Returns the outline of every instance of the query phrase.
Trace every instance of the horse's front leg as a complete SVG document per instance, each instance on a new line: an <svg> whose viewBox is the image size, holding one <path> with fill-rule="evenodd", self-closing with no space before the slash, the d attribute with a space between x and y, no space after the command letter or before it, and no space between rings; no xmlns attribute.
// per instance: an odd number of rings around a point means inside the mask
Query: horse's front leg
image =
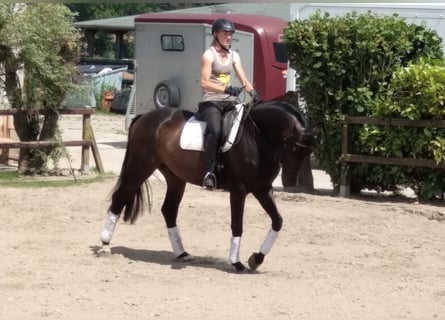
<svg viewBox="0 0 445 320"><path fill-rule="evenodd" d="M229 258L230 263L234 266L237 272L242 272L246 270L246 268L240 261L240 248L241 238L243 231L243 219L245 203L246 193L240 190L231 190L230 194L231 216L231 227L232 233L230 249Z"/></svg>
<svg viewBox="0 0 445 320"><path fill-rule="evenodd" d="M259 202L263 208L270 217L272 221L271 228L267 234L265 239L260 248L259 252L252 254L248 261L250 269L255 270L263 263L265 255L269 253L278 236L279 232L282 227L283 220L276 206L273 195L273 190L272 186L267 188L253 193L255 197Z"/></svg>

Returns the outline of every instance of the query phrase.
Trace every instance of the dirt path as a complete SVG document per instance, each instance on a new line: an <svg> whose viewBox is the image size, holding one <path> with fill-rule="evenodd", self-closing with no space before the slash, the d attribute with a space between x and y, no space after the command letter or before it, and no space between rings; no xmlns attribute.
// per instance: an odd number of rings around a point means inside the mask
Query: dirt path
<svg viewBox="0 0 445 320"><path fill-rule="evenodd" d="M445 206L418 204L408 201L371 197L356 199L337 198L326 195L292 194L276 191L277 204L284 218L284 227L275 245L258 272L251 274L235 274L228 262L230 230L228 193L210 192L189 185L180 208L179 225L186 248L197 259L188 264L174 262L160 209L165 188L163 180L151 178L154 209L152 214L146 214L134 225L118 224L111 246L111 254L98 257L99 239L109 201L109 195L116 178L103 182L64 188L22 188L0 187L2 222L0 229L0 319L299 319L361 319L445 319L445 221L439 221L445 213ZM245 229L241 249L241 258L244 263L253 251L257 251L269 228L270 222L256 201L249 197L246 206ZM110 130L123 130L109 123Z"/></svg>

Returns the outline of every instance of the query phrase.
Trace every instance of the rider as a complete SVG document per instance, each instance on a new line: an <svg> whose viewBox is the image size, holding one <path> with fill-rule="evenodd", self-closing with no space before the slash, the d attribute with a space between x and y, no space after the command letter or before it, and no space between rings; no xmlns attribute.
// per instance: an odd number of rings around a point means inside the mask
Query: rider
<svg viewBox="0 0 445 320"><path fill-rule="evenodd" d="M204 151L205 161L203 187L211 190L216 188L216 178L214 173L217 149L219 146L221 135L221 121L223 113L234 105L236 98L244 89L248 92L254 101L259 100L258 94L246 77L238 52L230 49L233 34L235 30L234 24L229 19L221 18L214 21L212 28L213 41L210 47L206 49L201 58L201 75L200 82L203 93L196 117L207 122L207 128L204 140ZM237 87L231 86L231 72L233 68L242 87Z"/></svg>

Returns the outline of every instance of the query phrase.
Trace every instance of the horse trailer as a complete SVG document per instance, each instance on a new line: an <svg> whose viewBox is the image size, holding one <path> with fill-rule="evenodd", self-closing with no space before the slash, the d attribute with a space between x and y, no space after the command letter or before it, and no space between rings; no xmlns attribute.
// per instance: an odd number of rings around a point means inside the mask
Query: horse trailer
<svg viewBox="0 0 445 320"><path fill-rule="evenodd" d="M140 114L153 109L171 106L196 111L202 94L200 83L200 74L201 56L205 49L209 47L213 39L211 27L215 19L224 17L231 20L235 25L236 31L233 37L232 48L239 53L247 76L264 100L280 99L285 96L286 90L287 57L283 41L283 31L288 22L273 16L229 13L194 14L176 13L152 13L139 15L135 19L135 55L136 65L134 114ZM239 86L239 82L234 78L232 85ZM244 95L240 99L248 99Z"/></svg>

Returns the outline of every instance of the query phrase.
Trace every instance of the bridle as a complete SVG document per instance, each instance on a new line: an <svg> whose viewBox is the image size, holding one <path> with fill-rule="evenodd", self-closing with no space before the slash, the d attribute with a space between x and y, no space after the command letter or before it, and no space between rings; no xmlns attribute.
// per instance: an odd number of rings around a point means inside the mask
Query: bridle
<svg viewBox="0 0 445 320"><path fill-rule="evenodd" d="M282 147L281 145L282 150L292 153L296 152L299 147L307 147L299 141L297 139L294 135L290 135L292 136L285 137L282 141Z"/></svg>

